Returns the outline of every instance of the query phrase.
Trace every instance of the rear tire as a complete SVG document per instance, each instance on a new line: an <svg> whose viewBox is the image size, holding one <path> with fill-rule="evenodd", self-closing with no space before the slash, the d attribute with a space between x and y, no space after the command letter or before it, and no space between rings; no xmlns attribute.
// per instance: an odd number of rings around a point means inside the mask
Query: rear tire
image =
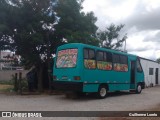
<svg viewBox="0 0 160 120"><path fill-rule="evenodd" d="M96 95L99 99L103 99L107 97L107 90L106 86L102 85L100 87L99 85L98 93L97 91Z"/></svg>
<svg viewBox="0 0 160 120"><path fill-rule="evenodd" d="M141 84L138 84L136 89L136 93L139 94L141 93L142 89L142 88Z"/></svg>

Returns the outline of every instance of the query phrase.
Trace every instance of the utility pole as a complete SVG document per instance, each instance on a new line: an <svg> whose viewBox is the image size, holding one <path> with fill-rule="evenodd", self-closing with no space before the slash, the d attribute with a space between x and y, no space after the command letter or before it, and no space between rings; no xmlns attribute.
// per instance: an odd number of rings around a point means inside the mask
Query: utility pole
<svg viewBox="0 0 160 120"><path fill-rule="evenodd" d="M124 51L125 52L127 52L126 47L126 38L125 40Z"/></svg>

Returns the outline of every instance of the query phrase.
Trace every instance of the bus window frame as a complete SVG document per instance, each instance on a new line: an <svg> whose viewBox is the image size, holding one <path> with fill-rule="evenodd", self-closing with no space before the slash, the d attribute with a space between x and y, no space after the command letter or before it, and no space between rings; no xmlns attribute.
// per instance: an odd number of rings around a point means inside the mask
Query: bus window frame
<svg viewBox="0 0 160 120"><path fill-rule="evenodd" d="M136 63L136 70L138 73L142 73L143 71L143 70L142 66L140 62L140 58L137 58ZM137 63L138 61L141 68L141 71L138 70L137 66Z"/></svg>
<svg viewBox="0 0 160 120"><path fill-rule="evenodd" d="M120 57L123 56L127 58L127 66L128 64L128 56L124 55L121 55L119 56L120 60L121 63L121 58ZM120 64L124 64L126 63L122 63Z"/></svg>
<svg viewBox="0 0 160 120"><path fill-rule="evenodd" d="M85 69L94 70L98 69L97 68L96 57L96 50L92 48L84 47L83 50L83 65ZM90 60L95 60L95 68L89 68L85 67L85 61L84 63L85 59ZM85 49L88 50L88 58L89 56L89 50L93 50L94 52L94 59L90 59L84 58L84 51Z"/></svg>
<svg viewBox="0 0 160 120"><path fill-rule="evenodd" d="M98 69L97 67L96 67L98 71L99 70L108 71L112 71L113 70L113 59L112 54L113 56L112 52L105 51L101 50L97 50L96 53L96 64L97 66L98 61L103 62L107 62L107 60L103 61L99 60L97 60L97 56L98 52L103 52L103 60L104 58L104 53L106 53L106 55L107 55L107 53L111 54L112 59L111 57L112 61L111 60L112 68L111 70ZM106 58L108 57L106 56Z"/></svg>
<svg viewBox="0 0 160 120"><path fill-rule="evenodd" d="M126 55L115 53L113 53L112 56L113 66L113 70L117 72L128 72L129 70L128 60L128 56ZM114 62L114 57L113 59L114 55L118 55L119 57L119 63L116 64L122 64L121 61L120 56L126 56L127 58L127 64L126 65L128 66L128 70L127 71L123 71L115 70L114 68L114 64L117 62Z"/></svg>

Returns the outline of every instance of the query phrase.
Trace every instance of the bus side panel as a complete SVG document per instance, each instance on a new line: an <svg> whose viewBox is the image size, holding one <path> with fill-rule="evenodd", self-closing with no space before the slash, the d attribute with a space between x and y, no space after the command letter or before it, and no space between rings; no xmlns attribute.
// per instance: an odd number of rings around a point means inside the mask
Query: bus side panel
<svg viewBox="0 0 160 120"><path fill-rule="evenodd" d="M112 86L114 85L114 87L111 87L113 88L108 90L112 91L123 90L128 90L130 86L129 82L130 84L130 77L129 79L130 76L129 71L125 72L121 72L115 71L113 69L112 74L107 74L111 76L111 81L110 82ZM110 84L109 85L110 87Z"/></svg>
<svg viewBox="0 0 160 120"><path fill-rule="evenodd" d="M98 90L99 84L95 83L96 84L83 84L83 92L97 92Z"/></svg>
<svg viewBox="0 0 160 120"><path fill-rule="evenodd" d="M108 89L109 91L124 90L128 90L130 86L130 77L129 79L130 75L128 70L128 72L120 72L112 70L108 71L102 70L97 70L98 78L97 77L98 82L104 84L102 83L107 84L108 84L109 89Z"/></svg>
<svg viewBox="0 0 160 120"><path fill-rule="evenodd" d="M106 70L90 69L86 69L84 66L83 75L83 82L88 83L89 83L84 86L84 92L97 92L98 90L99 85L102 84L108 84L109 90L110 91L125 90L129 90L130 88L130 72L129 68L127 72L120 72L112 70Z"/></svg>
<svg viewBox="0 0 160 120"><path fill-rule="evenodd" d="M136 76L136 83L143 82L144 82L144 74L142 73L138 73L137 71Z"/></svg>
<svg viewBox="0 0 160 120"><path fill-rule="evenodd" d="M98 80L99 74L98 76L97 71L96 69L88 69L84 67L84 64L83 65L83 82L85 83L83 87L84 87L83 91L86 92L97 92L98 90L98 85L99 87ZM83 63L85 62L81 62Z"/></svg>

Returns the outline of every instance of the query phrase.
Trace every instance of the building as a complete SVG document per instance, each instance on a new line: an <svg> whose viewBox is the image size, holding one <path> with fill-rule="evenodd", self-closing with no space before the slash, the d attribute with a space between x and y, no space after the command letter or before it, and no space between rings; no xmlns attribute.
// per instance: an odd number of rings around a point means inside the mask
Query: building
<svg viewBox="0 0 160 120"><path fill-rule="evenodd" d="M18 62L19 56L13 54L15 53L8 51L0 51L0 70L12 70L17 68L15 67L13 67L13 65L16 59Z"/></svg>
<svg viewBox="0 0 160 120"><path fill-rule="evenodd" d="M159 64L155 61L143 58L140 58L140 60L144 73L145 83L146 87L151 87L156 85L160 85L160 64Z"/></svg>

